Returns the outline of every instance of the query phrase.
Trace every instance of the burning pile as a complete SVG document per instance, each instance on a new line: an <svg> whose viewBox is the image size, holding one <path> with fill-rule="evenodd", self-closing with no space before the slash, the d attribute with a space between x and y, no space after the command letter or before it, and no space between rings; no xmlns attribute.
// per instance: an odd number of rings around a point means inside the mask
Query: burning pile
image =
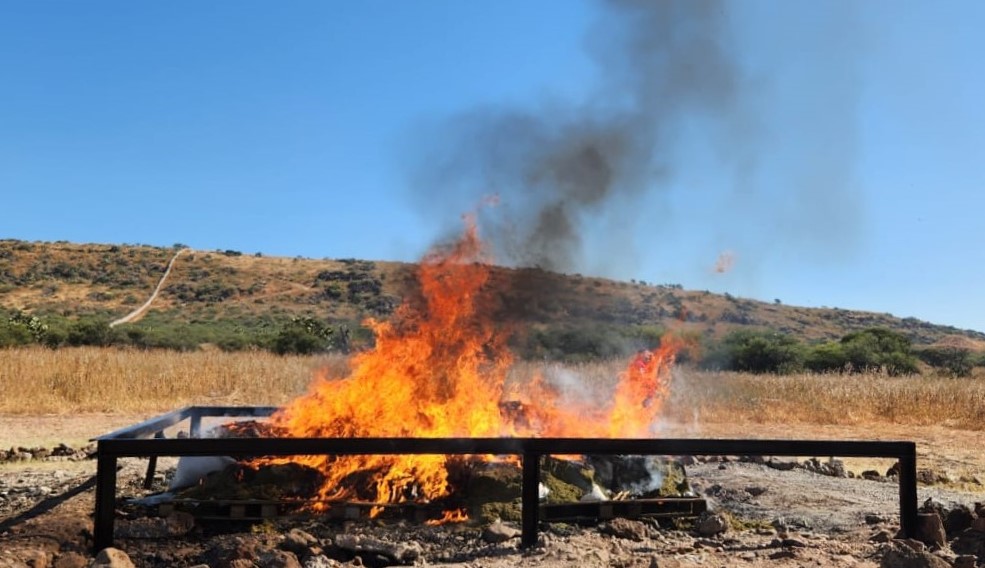
<svg viewBox="0 0 985 568"><path fill-rule="evenodd" d="M510 436L581 437L648 437L669 391L670 369L678 344L668 337L656 351L639 353L621 375L611 401L602 405L567 400L541 376L526 384L508 384L507 377L513 358L506 344L510 330L493 320L495 295L490 285L489 258L471 220L462 238L427 255L419 265L420 297L401 306L389 322L369 321L376 337L375 347L352 357L348 377L319 376L306 393L272 416L272 429L288 437L493 437ZM407 456L300 456L270 461L299 463L319 471L324 478L317 492L318 501L361 500L379 503L430 501L447 496L451 490L448 465L461 457L411 455Z"/></svg>

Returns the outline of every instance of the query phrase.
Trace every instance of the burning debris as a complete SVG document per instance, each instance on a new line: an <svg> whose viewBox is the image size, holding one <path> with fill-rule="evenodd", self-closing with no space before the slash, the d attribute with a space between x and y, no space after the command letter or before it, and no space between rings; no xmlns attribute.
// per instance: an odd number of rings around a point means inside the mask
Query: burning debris
<svg viewBox="0 0 985 568"><path fill-rule="evenodd" d="M218 437L297 438L652 438L672 381L671 368L680 341L668 335L656 349L639 351L620 374L611 391L592 397L572 396L543 373L526 382L508 380L513 357L507 345L511 330L496 320L496 300L501 293L490 280L489 257L471 219L462 238L431 253L419 264L419 295L401 306L389 322L368 321L376 335L375 348L353 355L347 376L318 376L307 393L277 411L266 421L233 422L220 427ZM177 494L180 499L271 500L294 502L309 510L325 512L340 504L368 505L371 518L379 515L390 505L409 504L438 510L437 522L468 519L519 518L520 470L517 458L483 455L423 455L302 455L277 458L257 458L231 464L222 458L184 458L171 489L186 486L200 466L222 471ZM682 468L673 462L640 457L567 457L548 458L541 493L547 503L590 501L688 494Z"/></svg>
<svg viewBox="0 0 985 568"><path fill-rule="evenodd" d="M471 218L461 239L433 251L421 261L418 276L419 296L401 306L389 322L368 321L376 336L375 347L352 357L347 377L318 376L307 394L291 402L272 416L267 433L293 437L357 438L362 437L650 437L669 392L672 365L680 341L668 335L654 351L641 352L626 366L609 398L600 403L569 398L542 375L525 384L507 381L513 357L507 345L511 330L495 320L497 293L490 281L489 255ZM313 496L316 503L355 500L381 504L428 502L447 498L477 470L475 462L497 462L495 456L476 456L469 459L437 455L307 456L256 460L248 465L255 468L295 462L320 473L321 483Z"/></svg>

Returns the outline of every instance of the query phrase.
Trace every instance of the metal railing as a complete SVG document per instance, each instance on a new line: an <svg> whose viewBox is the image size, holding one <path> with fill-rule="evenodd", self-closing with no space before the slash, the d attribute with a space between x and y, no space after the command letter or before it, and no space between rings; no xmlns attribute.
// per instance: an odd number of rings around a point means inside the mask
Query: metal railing
<svg viewBox="0 0 985 568"><path fill-rule="evenodd" d="M273 407L210 407L194 406L181 409L97 438L97 475L94 529L94 547L97 551L113 545L117 459L124 457L150 457L148 475L150 479L158 456L229 456L235 458L302 455L391 455L414 454L453 455L482 454L519 455L522 463L521 514L522 528L521 545L527 547L536 545L539 519L540 460L544 455L635 455L824 456L894 458L899 460L899 499L901 529L909 537L916 537L917 530L916 446L910 441L759 440L755 439L602 439L570 438L199 438L203 417L265 417L275 412ZM164 430L189 419L190 438L163 438Z"/></svg>

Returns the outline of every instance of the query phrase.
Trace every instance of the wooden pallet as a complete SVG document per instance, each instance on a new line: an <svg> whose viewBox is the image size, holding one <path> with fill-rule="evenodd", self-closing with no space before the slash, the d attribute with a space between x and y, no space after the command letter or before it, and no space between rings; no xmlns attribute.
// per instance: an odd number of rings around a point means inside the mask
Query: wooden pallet
<svg viewBox="0 0 985 568"><path fill-rule="evenodd" d="M362 502L325 502L329 509L322 511L312 511L311 506L317 502L282 501L274 500L210 500L177 499L158 505L158 514L164 516L174 511L187 512L202 520L257 521L285 518L314 517L336 520L355 520L372 518L409 520L420 523L441 517L443 507L432 504L382 504ZM539 508L539 519L544 522L603 520L619 517L632 519L647 517L665 518L678 517L694 517L707 510L707 503L704 498L692 497L662 498L588 502L541 504ZM374 509L378 514L370 516Z"/></svg>
<svg viewBox="0 0 985 568"><path fill-rule="evenodd" d="M669 497L667 498L620 500L588 502L548 504L541 505L539 519L544 522L562 521L604 520L618 517L632 519L646 517L664 518L683 517L694 517L707 510L707 503L705 499L697 497Z"/></svg>
<svg viewBox="0 0 985 568"><path fill-rule="evenodd" d="M215 500L175 499L169 502L157 505L157 513L163 517L175 511L186 512L201 520L259 521L285 518L316 517L334 520L354 520L374 518L389 519L404 519L422 523L430 519L441 517L442 509L438 506L409 503L399 504L382 504L362 502L323 502L327 509L321 511L311 510L319 502L309 501L251 500Z"/></svg>

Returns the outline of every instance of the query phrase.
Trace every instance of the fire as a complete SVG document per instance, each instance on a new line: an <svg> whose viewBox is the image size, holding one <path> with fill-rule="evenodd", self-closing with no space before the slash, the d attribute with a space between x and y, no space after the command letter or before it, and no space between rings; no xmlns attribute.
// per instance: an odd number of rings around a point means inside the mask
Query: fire
<svg viewBox="0 0 985 568"><path fill-rule="evenodd" d="M509 436L648 437L669 391L670 369L679 344L666 339L657 350L638 353L622 373L609 403L572 403L540 376L528 384L507 384L507 374L514 360L506 344L510 331L491 317L494 296L490 281L490 258L470 218L462 238L425 256L419 268L420 297L404 303L388 322L368 321L376 337L375 347L352 357L347 377L318 376L306 394L290 403L273 417L275 427L292 437L492 437ZM316 468L326 477L317 497L325 501L353 499L382 503L433 500L450 494L447 466L454 456L411 455L407 456L301 456L290 458Z"/></svg>
<svg viewBox="0 0 985 568"><path fill-rule="evenodd" d="M451 510L444 511L442 518L438 519L428 520L425 524L432 526L436 526L451 523L460 523L468 520L468 515L466 509L453 509Z"/></svg>

